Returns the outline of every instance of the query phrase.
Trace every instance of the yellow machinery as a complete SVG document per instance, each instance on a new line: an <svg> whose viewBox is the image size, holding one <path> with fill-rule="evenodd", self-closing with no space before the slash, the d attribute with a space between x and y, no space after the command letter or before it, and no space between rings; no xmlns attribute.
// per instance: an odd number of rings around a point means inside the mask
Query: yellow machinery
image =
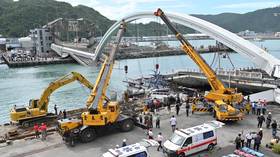
<svg viewBox="0 0 280 157"><path fill-rule="evenodd" d="M31 99L29 102L29 106L18 107L16 106L11 110L10 115L11 121L14 123L18 123L24 126L25 127L27 127L35 123L40 122L47 121L47 120L56 118L56 115L49 113L48 112L48 107L50 95L57 89L74 81L78 81L79 82L90 89L93 89L93 84L92 84L85 78L80 74L76 72L71 72L71 74L69 74L55 81L50 83L49 85L44 91L40 98L41 99Z"/></svg>
<svg viewBox="0 0 280 157"><path fill-rule="evenodd" d="M222 82L218 79L215 73L211 68L201 56L200 54L196 52L192 46L176 29L161 9L158 9L154 14L156 15L154 16L159 16L173 33L174 33L176 37L181 43L182 50L197 64L208 80L209 83L212 89L205 97L207 99L215 103L214 108L213 106L214 111L214 115L216 119L221 120L233 120L231 121L239 120L243 119L243 114L237 109L232 106L233 103L239 103L242 101L243 97L241 93L237 93L235 89L231 88L225 88L225 87Z"/></svg>
<svg viewBox="0 0 280 157"><path fill-rule="evenodd" d="M108 127L116 126L122 131L131 131L134 127L134 122L132 118L124 115L120 114L120 105L116 102L110 101L108 97L106 97L106 91L109 84L110 79L113 68L115 55L117 51L122 36L125 30L125 24L123 21L117 34L116 41L113 46L112 50L109 54L109 57L105 57L105 59L103 63L93 89L87 101L87 105L88 111L82 113L80 119L64 119L58 121L58 129L60 134L67 143L73 146L76 140L79 140L83 142L89 142L94 140L97 136L99 132L101 132Z"/></svg>

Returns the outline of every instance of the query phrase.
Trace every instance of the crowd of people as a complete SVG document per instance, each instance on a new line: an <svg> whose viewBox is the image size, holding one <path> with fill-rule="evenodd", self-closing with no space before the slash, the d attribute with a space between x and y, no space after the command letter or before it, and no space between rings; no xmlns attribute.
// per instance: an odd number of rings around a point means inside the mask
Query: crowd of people
<svg viewBox="0 0 280 157"><path fill-rule="evenodd" d="M235 139L236 149L240 149L245 146L249 148L251 148L257 151L259 151L260 146L262 142L263 136L263 124L265 123L266 130L267 129L272 129L272 139L277 139L277 137L279 141L279 137L277 135L277 131L278 125L276 119L273 119L272 113L270 112L269 111L267 115L267 102L265 99L251 102L250 99L250 97L248 97L248 102L251 106L251 111L252 115L256 115L257 117L257 128L259 128L259 131L257 132L249 132L246 134L243 133L243 131L240 133L238 135ZM254 144L252 147L252 143Z"/></svg>
<svg viewBox="0 0 280 157"><path fill-rule="evenodd" d="M168 97L166 101L165 102L161 102L160 100L156 98L152 98L147 101L146 102L144 112L140 113L138 116L138 120L140 124L143 124L143 128L147 130L146 134L148 139L153 139L157 141L158 141L159 145L157 149L158 151L162 150L162 143L164 139L162 132L158 133L157 137L154 137L153 131L154 123L155 121L155 128L160 129L161 127L160 128L161 117L159 113L159 109L164 107L165 105L168 113L170 116L171 112L171 105L175 105L175 111L177 116L179 115L181 108L181 106L185 106L186 115L188 118L189 114L190 106L191 101L186 97L186 98L182 100L178 95L175 97L171 97L173 96ZM176 115L171 115L169 122L171 127L172 132L173 132L177 129L177 120L175 116Z"/></svg>
<svg viewBox="0 0 280 157"><path fill-rule="evenodd" d="M277 131L278 125L276 119L273 119L272 113L270 112L267 113L267 103L265 99L263 100L259 99L259 101L255 102L251 102L249 97L247 100L251 106L251 114L257 116L257 128L260 129L256 132L250 131L246 133L243 131L238 134L234 141L236 146L236 149L240 149L246 146L246 147L251 148L258 152L263 139L263 125L265 122L265 127L272 130L272 138L277 138ZM155 128L160 129L161 116L159 113L159 109L163 107L162 102L155 98L154 98L149 101L147 101L146 108L144 112L140 113L138 118L140 124L143 124L144 128L148 131L146 133L148 139L153 139L158 141L159 145L157 149L159 151L163 149L162 144L164 137L161 131L155 138L153 131L155 121ZM177 97L168 99L165 105L167 109L169 116L171 112L171 105L175 105L175 112L178 117L182 106L184 106L187 118L189 115L189 111L191 107L191 103L190 98L186 97L183 99L181 99L178 94ZM47 135L47 128L46 124L42 123L40 127L38 124L34 124L35 135L37 139L41 136L42 140L45 140ZM175 115L171 115L169 121L172 132L173 132L177 129L177 120ZM58 114L58 108L56 104L54 107L55 114L60 118L67 118L66 110L60 111ZM127 146L126 139L123 139L122 143L122 147ZM118 145L115 147L117 148L120 146Z"/></svg>
<svg viewBox="0 0 280 157"><path fill-rule="evenodd" d="M38 138L36 139L40 138L40 135L42 140L42 141L46 140L47 134L47 125L45 123L41 123L41 125L39 125L36 123L33 128L35 133L35 138Z"/></svg>

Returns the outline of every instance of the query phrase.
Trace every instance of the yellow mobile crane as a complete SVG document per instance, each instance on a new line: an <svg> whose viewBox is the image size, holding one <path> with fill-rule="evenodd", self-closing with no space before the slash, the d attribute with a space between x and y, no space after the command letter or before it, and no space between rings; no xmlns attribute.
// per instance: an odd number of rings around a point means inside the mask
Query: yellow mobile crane
<svg viewBox="0 0 280 157"><path fill-rule="evenodd" d="M52 114L53 113L48 113L48 107L50 95L57 89L74 81L78 81L79 82L90 89L93 89L93 84L91 83L84 77L79 73L75 72L71 72L71 73L55 81L51 82L47 88L45 89L40 98L41 99L31 99L29 102L29 106L24 107L26 106L19 107L21 106L16 106L11 110L10 114L11 122L15 123L19 123L21 125L25 127L28 127L35 123L39 122L43 122L52 119L56 118L56 115Z"/></svg>
<svg viewBox="0 0 280 157"><path fill-rule="evenodd" d="M110 79L113 68L115 55L118 49L119 44L125 30L125 23L123 22L120 26L119 30L117 34L116 41L113 46L112 50L108 57L105 58L93 89L86 103L88 111L82 113L80 119L63 119L58 121L58 130L64 141L72 146L74 146L76 140L79 140L83 142L89 142L94 140L97 136L99 132L103 132L101 130L105 129L108 127L116 126L122 131L131 131L134 127L134 120L130 117L120 114L120 107L118 102L114 102L109 99L106 95L106 91L109 84Z"/></svg>
<svg viewBox="0 0 280 157"><path fill-rule="evenodd" d="M180 34L172 24L168 18L161 9L158 9L154 14L155 16L159 16L173 33L174 33L176 37L181 43L182 50L197 64L202 72L203 72L207 79L212 89L205 97L207 99L215 103L214 108L213 106L214 112L214 116L219 120L232 120L230 121L242 120L244 116L240 111L232 106L233 101L234 102L238 103L242 101L243 97L241 93L237 93L235 89L231 88L226 88L223 84L217 77L215 73L211 68L201 56L200 54L196 52L190 43L184 38L182 34Z"/></svg>

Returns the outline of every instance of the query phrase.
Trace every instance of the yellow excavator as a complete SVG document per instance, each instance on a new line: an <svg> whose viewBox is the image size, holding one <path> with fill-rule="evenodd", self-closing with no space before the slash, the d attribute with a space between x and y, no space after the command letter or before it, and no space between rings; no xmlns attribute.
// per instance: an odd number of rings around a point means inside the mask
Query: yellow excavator
<svg viewBox="0 0 280 157"><path fill-rule="evenodd" d="M93 84L90 82L83 76L79 73L75 72L71 72L71 73L55 81L51 82L47 88L45 89L40 98L41 99L31 99L29 102L29 106L21 106L23 107L18 106L14 106L11 110L10 114L10 118L12 123L16 123L26 127L32 126L34 123L38 123L47 121L56 118L56 115L52 114L53 113L48 113L48 109L49 99L52 93L57 89L72 82L77 81L85 86L90 89L93 89Z"/></svg>
<svg viewBox="0 0 280 157"><path fill-rule="evenodd" d="M160 17L167 26L171 31L171 32L175 34L176 38L180 41L182 50L192 59L204 74L206 77L212 89L205 97L208 100L213 102L214 104L213 111L214 109L214 116L217 120L226 121L235 121L242 120L244 116L237 108L233 107L234 102L235 103L239 103L242 101L243 97L241 93L237 93L235 89L231 88L226 88L223 84L218 78L215 73L198 52L196 52L190 43L185 39L183 35L179 33L168 18L161 9L159 9L153 14L156 16Z"/></svg>
<svg viewBox="0 0 280 157"><path fill-rule="evenodd" d="M99 74L97 78L93 89L87 100L87 111L82 113L80 118L76 119L63 119L58 121L58 130L64 141L74 147L75 141L88 142L92 141L97 138L98 134L104 131L104 129L112 127L116 127L125 132L130 131L134 128L134 121L131 117L121 114L120 107L118 102L112 101L106 96L106 91L109 84L110 79L114 64L115 56L117 51L122 37L126 27L124 20L121 25L117 34L116 40L108 57L106 57L101 67Z"/></svg>

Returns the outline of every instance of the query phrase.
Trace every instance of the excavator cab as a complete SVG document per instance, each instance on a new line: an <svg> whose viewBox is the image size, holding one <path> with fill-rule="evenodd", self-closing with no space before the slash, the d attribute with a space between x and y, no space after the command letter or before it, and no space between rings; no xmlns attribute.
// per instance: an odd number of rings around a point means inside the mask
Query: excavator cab
<svg viewBox="0 0 280 157"><path fill-rule="evenodd" d="M35 108L39 107L38 106L38 99L30 99L29 102L29 107L30 109Z"/></svg>

